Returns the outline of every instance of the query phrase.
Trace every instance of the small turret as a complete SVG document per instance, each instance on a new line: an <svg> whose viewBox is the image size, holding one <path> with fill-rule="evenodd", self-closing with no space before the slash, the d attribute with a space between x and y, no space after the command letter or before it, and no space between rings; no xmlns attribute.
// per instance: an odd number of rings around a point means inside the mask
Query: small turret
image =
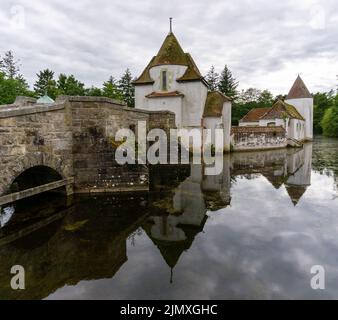
<svg viewBox="0 0 338 320"><path fill-rule="evenodd" d="M292 105L296 107L298 111L302 116L305 120L305 140L313 140L313 98L300 76L298 75L285 100L285 102Z"/></svg>

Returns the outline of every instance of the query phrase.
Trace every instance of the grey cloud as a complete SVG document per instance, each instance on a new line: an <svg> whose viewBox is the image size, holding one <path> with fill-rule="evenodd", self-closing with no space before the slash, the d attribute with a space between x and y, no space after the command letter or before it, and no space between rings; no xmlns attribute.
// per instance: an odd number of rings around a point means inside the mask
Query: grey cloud
<svg viewBox="0 0 338 320"><path fill-rule="evenodd" d="M88 85L100 85L111 73L117 78L128 66L135 75L139 74L151 58L158 50L168 30L168 16L174 16L174 31L180 41L183 48L191 53L204 74L213 63L219 70L227 63L239 81L242 88L253 86L263 89L267 88L277 93L285 93L297 73L302 73L311 91L327 90L335 86L338 63L336 57L338 49L336 24L337 20L338 4L333 0L320 1L285 1L277 3L265 0L257 1L191 1L178 1L162 2L153 0L143 1L72 1L40 0L32 1L18 0L15 4L23 7L25 11L25 29L17 30L10 25L13 1L1 1L0 26L0 52L12 49L22 61L22 71L32 85L35 79L35 73L48 66L57 72L72 73ZM323 14L323 27L320 18L319 13Z"/></svg>

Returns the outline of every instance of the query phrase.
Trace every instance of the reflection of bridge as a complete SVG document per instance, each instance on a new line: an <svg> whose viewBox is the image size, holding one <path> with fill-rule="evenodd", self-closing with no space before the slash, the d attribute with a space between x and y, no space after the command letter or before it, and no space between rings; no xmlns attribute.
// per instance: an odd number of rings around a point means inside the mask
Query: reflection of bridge
<svg viewBox="0 0 338 320"><path fill-rule="evenodd" d="M0 256L4 258L0 266L0 299L41 299L48 296L56 290L66 285L75 285L82 280L90 280L106 278L112 278L114 275L127 260L127 238L141 226L147 215L147 208L140 209L136 201L128 201L136 206L134 210L120 208L116 205L107 205L105 197L103 195L99 202L88 199L70 206L66 209L56 213L40 221L18 230L13 230L0 239ZM12 290L10 286L10 280L12 276L9 271L12 266L18 264L26 267L26 290ZM99 205L101 214L93 216L92 211L98 208Z"/></svg>
<svg viewBox="0 0 338 320"><path fill-rule="evenodd" d="M231 186L237 176L250 175L263 175L275 189L285 185L293 203L297 203L311 181L311 171L312 145L306 143L303 150L280 150L227 155L224 160L224 171L218 176L204 176L203 167L198 165L191 165L190 174L173 188L159 195L155 192L149 195L148 205L144 204L145 200L135 198L131 201L126 197L112 199L103 196L98 199L86 199L73 205L64 203L65 208L42 220L21 228L16 228L14 223L23 220L18 218L11 224L12 220L0 231L0 255L6 257L0 267L0 296L10 298L44 298L57 289L66 285L74 285L83 280L111 278L127 260L126 238L141 227L156 246L169 267L173 269L184 252L192 246L197 235L202 232L210 212L225 208L231 203ZM30 285L24 291L14 291L9 288L10 268L14 264L20 264L31 267L27 274ZM92 215L93 211L101 214ZM156 192L156 183L153 188ZM160 188L164 187L160 182ZM24 212L19 212L19 216Z"/></svg>
<svg viewBox="0 0 338 320"><path fill-rule="evenodd" d="M92 192L107 191L112 192L128 190L148 190L147 178L148 172L147 168L139 166L133 171L127 170L125 166L117 166L114 157L114 147L112 140L117 130L121 128L133 128L139 120L147 121L148 129L154 127L166 129L174 125L174 115L168 112L148 112L123 106L120 102L104 98L94 97L61 97L53 104L36 104L34 99L19 97L15 104L0 107L0 205L45 191L65 186L68 194L73 193L73 184L76 192ZM1 199L2 195L8 196ZM12 196L8 194L17 193Z"/></svg>

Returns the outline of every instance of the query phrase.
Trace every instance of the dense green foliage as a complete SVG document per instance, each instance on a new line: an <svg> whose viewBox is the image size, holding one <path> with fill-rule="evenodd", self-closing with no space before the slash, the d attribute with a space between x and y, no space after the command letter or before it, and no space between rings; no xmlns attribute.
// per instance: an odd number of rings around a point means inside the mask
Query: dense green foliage
<svg viewBox="0 0 338 320"><path fill-rule="evenodd" d="M324 135L330 137L338 137L338 93L336 96L331 98L332 102L332 106L326 110L323 117L321 121L321 125L323 132Z"/></svg>
<svg viewBox="0 0 338 320"><path fill-rule="evenodd" d="M47 95L52 98L55 99L57 95L56 81L54 79L54 73L52 70L46 69L41 71L37 74L37 76L38 80L35 82L34 86L34 90L36 97L40 97L44 95Z"/></svg>
<svg viewBox="0 0 338 320"><path fill-rule="evenodd" d="M20 79L16 78L11 79L6 77L5 73L0 72L0 104L10 104L14 102L17 96L33 96L33 92L30 91L26 82Z"/></svg>
<svg viewBox="0 0 338 320"><path fill-rule="evenodd" d="M33 96L33 93L29 90L29 86L23 77L20 73L19 61L15 59L13 54L10 50L4 54L4 57L0 57L0 104L9 104L14 102L17 96Z"/></svg>
<svg viewBox="0 0 338 320"><path fill-rule="evenodd" d="M317 134L321 134L323 133L322 122L325 112L329 109L334 105L334 98L335 96L333 91L331 91L327 93L316 93L314 96L314 133Z"/></svg>
<svg viewBox="0 0 338 320"><path fill-rule="evenodd" d="M260 91L259 89L250 88L246 90L242 90L233 104L232 113L232 125L238 125L238 121L253 108L266 108L271 107L275 100L272 94L267 90Z"/></svg>
<svg viewBox="0 0 338 320"><path fill-rule="evenodd" d="M0 104L9 104L14 102L17 96L30 96L38 98L46 94L53 99L60 95L97 96L102 96L118 100L123 101L130 107L134 107L134 87L132 84L133 76L128 68L117 82L111 75L107 81L103 83L101 88L95 86L87 87L73 75L68 75L61 73L56 79L54 71L47 68L36 73L37 78L33 87L33 91L30 90L27 82L20 73L20 68L19 61L15 59L12 52L8 50L0 60Z"/></svg>

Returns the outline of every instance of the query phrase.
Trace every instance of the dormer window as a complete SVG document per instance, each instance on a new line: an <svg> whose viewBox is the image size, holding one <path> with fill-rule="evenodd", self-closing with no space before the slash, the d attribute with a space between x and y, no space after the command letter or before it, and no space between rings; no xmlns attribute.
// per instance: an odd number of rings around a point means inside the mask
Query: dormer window
<svg viewBox="0 0 338 320"><path fill-rule="evenodd" d="M168 88L167 83L167 72L166 70L162 70L161 73L161 87L162 91L167 91Z"/></svg>

